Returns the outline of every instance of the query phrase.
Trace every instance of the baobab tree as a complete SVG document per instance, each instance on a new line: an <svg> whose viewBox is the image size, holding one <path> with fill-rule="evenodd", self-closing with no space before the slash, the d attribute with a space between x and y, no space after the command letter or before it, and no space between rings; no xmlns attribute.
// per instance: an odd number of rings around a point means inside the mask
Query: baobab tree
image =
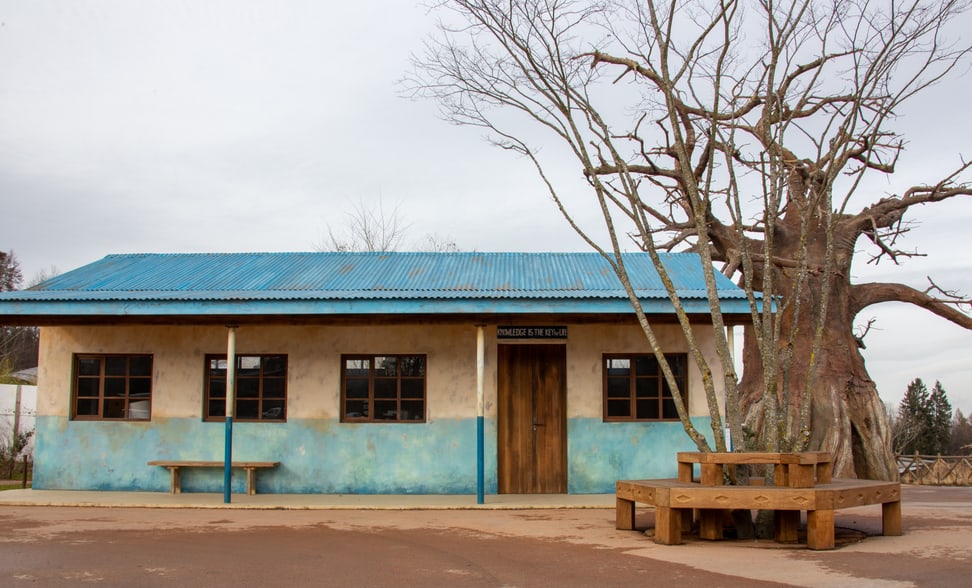
<svg viewBox="0 0 972 588"><path fill-rule="evenodd" d="M851 263L861 256L898 263L913 254L899 245L908 228L903 216L917 206L971 195L967 164L957 157L953 172L924 184L903 186L893 195L870 193L870 176L893 177L906 143L893 126L902 105L968 63L970 46L961 44L955 20L968 9L967 1L768 0L662 1L638 0L448 0L436 4L441 23L405 83L412 94L437 99L448 121L486 130L492 142L531 161L566 221L613 265L664 368L652 329L628 284L620 253L631 246L649 252L665 279L657 251L691 249L702 257L726 399L726 417L733 436L755 450L831 450L837 475L887 479L896 478L886 413L859 351L853 321L863 309L881 302L908 302L972 330L968 299L930 280L927 287L890 283L853 283ZM745 329L743 376L735 372L715 292L713 270L734 277L749 295L752 323ZM699 350L674 290L668 290L706 387L716 450L726 448L711 368ZM591 231L574 215L579 192L598 204L607 238ZM701 450L710 447L677 404L687 430ZM564 161L572 161L579 173L570 178L559 171Z"/></svg>

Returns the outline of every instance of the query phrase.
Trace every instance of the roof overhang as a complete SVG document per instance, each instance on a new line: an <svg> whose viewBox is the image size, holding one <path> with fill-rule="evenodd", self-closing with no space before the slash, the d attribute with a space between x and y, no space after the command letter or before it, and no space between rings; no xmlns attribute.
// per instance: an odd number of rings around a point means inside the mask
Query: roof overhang
<svg viewBox="0 0 972 588"><path fill-rule="evenodd" d="M451 299L398 299L391 305L385 300L307 300L283 302L279 300L214 300L202 301L168 300L7 302L0 317L0 325L48 326L78 324L118 324L123 323L190 324L329 322L360 322L377 319L402 323L434 320L490 322L506 320L544 317L548 319L575 322L634 320L635 314L630 301L622 299L595 300L587 299ZM723 300L720 306L726 324L750 323L750 312L746 300ZM642 301L642 310L656 322L675 322L676 318L669 300L649 299ZM695 321L710 321L710 310L707 300L682 300L686 313Z"/></svg>

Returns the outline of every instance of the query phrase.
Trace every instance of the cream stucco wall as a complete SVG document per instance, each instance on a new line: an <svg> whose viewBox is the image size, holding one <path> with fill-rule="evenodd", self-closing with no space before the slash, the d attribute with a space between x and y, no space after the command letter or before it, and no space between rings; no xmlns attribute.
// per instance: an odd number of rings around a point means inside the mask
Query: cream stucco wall
<svg viewBox="0 0 972 588"><path fill-rule="evenodd" d="M468 416L476 411L475 330L472 326L418 326L244 326L237 329L236 342L237 354L286 354L288 358L288 416L292 418L337 418L340 398L340 354L369 353L374 354L389 353L426 354L428 363L427 390L429 419ZM227 329L223 327L158 326L90 327L73 327L42 328L39 386L44 392L37 412L51 416L70 415L71 372L72 358L75 353L151 353L154 357L152 417L201 418L205 355L226 353Z"/></svg>
<svg viewBox="0 0 972 588"><path fill-rule="evenodd" d="M288 358L288 414L289 418L334 419L339 417L341 355L359 353L375 354L388 353L426 354L428 363L427 384L428 418L467 418L476 414L476 328L470 325L416 325L304 326L244 326L237 329L237 353L242 354L286 354ZM70 414L72 356L77 353L149 353L154 355L153 417L201 418L205 355L226 353L227 328L219 326L75 326L42 328L38 415L65 416ZM637 325L570 324L567 343L568 418L602 416L601 358L603 353L651 352L644 335ZM495 417L496 383L496 345L495 328L486 327L486 417ZM690 412L695 416L708 415L700 371L689 361ZM666 352L688 352L687 344L678 325L658 325L655 332ZM715 357L712 328L701 326L696 329L696 337L708 357ZM711 363L715 383L722 382L722 369L716 360Z"/></svg>

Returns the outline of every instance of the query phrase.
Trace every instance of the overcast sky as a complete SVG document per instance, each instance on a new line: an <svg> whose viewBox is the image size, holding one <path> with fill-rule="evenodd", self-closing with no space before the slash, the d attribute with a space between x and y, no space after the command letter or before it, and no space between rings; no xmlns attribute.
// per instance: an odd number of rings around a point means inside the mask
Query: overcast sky
<svg viewBox="0 0 972 588"><path fill-rule="evenodd" d="M465 251L580 251L586 247L559 216L527 162L488 145L475 129L453 127L437 119L435 104L401 99L396 82L407 73L409 54L420 51L423 37L431 31L434 18L408 0L375 0L370 2L262 1L0 0L0 250L15 251L27 280L53 266L63 273L114 252L311 251L360 204L397 208L409 225L405 249L430 235L452 240ZM972 412L972 334L924 311L887 304L864 310L858 321L878 320L867 340L866 363L885 401L896 405L911 379L941 380L954 406ZM876 199L914 184L933 181L971 155L972 117L967 116L969 78L959 75L912 106L899 120L911 143L894 179L874 187ZM910 212L921 224L909 235L908 244L930 255L899 267L855 265L856 281L897 281L924 288L929 274L941 285L972 293L969 253L972 199L964 198Z"/></svg>

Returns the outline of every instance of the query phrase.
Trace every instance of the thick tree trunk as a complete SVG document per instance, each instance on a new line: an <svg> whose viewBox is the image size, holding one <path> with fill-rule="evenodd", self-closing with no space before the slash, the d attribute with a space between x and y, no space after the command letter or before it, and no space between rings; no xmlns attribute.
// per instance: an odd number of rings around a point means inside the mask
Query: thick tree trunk
<svg viewBox="0 0 972 588"><path fill-rule="evenodd" d="M806 450L832 452L835 476L885 480L898 479L886 413L875 384L868 375L853 333L854 307L850 298L849 269L854 240L853 236L837 234L836 242L843 244L845 251L838 251L836 268L830 286L830 295L821 344L814 363L809 396L810 434ZM781 434L783 450L800 448L800 412L806 388L813 338L822 304L823 276L821 272L811 272L799 305L799 316L795 319L789 276L782 276L778 282L784 302L775 318L783 323L778 352L781 358L789 347L794 355L788 375L779 374L780 421L777 426ZM745 427L755 434L756 449L766 448L765 426L763 410L764 372L752 327L748 327L744 340L744 372L739 387ZM810 248L810 267L824 266L822 248L817 244ZM797 335L792 343L786 339L794 320L798 321ZM788 396L783 393L784 378L788 387ZM793 252L780 249L794 259Z"/></svg>

